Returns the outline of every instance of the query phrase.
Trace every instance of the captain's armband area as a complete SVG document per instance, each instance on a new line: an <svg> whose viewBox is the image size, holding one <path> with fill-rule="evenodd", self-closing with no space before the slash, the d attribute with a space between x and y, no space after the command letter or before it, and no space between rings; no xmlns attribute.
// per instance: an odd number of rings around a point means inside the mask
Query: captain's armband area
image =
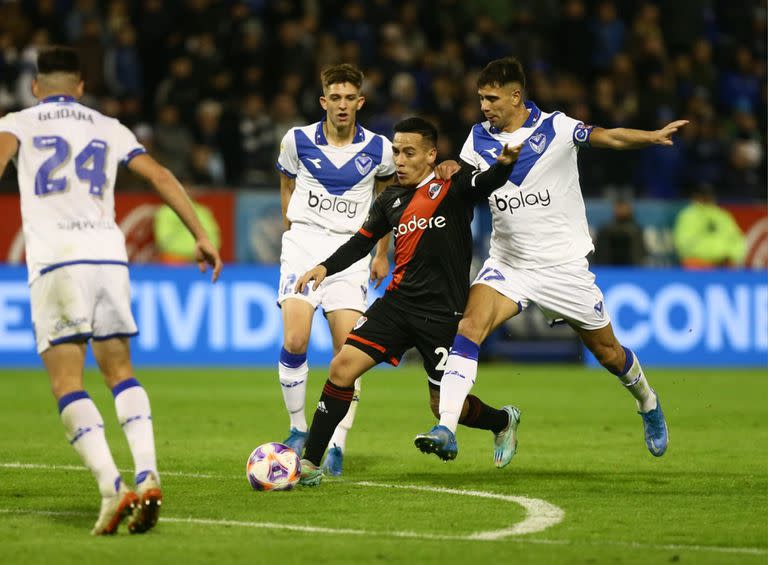
<svg viewBox="0 0 768 565"><path fill-rule="evenodd" d="M595 126L587 125L583 123L579 123L573 130L573 142L575 146L580 147L590 147L590 140L591 134Z"/></svg>

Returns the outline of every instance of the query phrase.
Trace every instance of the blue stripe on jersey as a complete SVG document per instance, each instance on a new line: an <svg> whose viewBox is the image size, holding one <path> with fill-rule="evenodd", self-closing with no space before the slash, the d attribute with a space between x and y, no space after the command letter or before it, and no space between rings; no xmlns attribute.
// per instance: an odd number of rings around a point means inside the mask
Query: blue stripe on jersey
<svg viewBox="0 0 768 565"><path fill-rule="evenodd" d="M277 170L281 172L283 174L291 179L296 178L296 174L290 172L286 169L278 162L277 161L276 166Z"/></svg>
<svg viewBox="0 0 768 565"><path fill-rule="evenodd" d="M122 165L127 166L132 159L142 154L148 153L144 147L138 147L134 149L122 160Z"/></svg>
<svg viewBox="0 0 768 565"><path fill-rule="evenodd" d="M509 180L516 185L520 186L532 168L551 144L555 135L553 121L558 111L547 118L525 141L518 158L513 167ZM502 149L503 145L495 138L480 124L476 124L472 129L474 151L478 154L487 162L489 166L494 164Z"/></svg>
<svg viewBox="0 0 768 565"><path fill-rule="evenodd" d="M518 186L522 184L530 171L551 144L555 136L553 121L559 112L556 112L543 121L542 123L526 141L514 166L509 178L511 182Z"/></svg>
<svg viewBox="0 0 768 565"><path fill-rule="evenodd" d="M45 103L56 102L61 103L76 102L75 97L68 95L63 95L59 94L57 95L53 95L42 99L39 103Z"/></svg>
<svg viewBox="0 0 768 565"><path fill-rule="evenodd" d="M105 264L110 265L115 265L128 267L128 263L123 261L111 260L74 260L65 262L52 264L45 267L40 270L40 276L59 268L71 265L80 264L101 265Z"/></svg>
<svg viewBox="0 0 768 565"><path fill-rule="evenodd" d="M382 161L383 149L382 137L376 134L367 145L352 158L340 168L336 167L317 146L299 129L295 129L295 138L298 157L308 171L330 194L341 195L357 184L377 168Z"/></svg>
<svg viewBox="0 0 768 565"><path fill-rule="evenodd" d="M328 142L324 132L324 125L327 118L323 118L317 125L315 133L315 145L328 145ZM355 123L355 134L352 143L358 143L365 140L365 134L362 127L359 123Z"/></svg>

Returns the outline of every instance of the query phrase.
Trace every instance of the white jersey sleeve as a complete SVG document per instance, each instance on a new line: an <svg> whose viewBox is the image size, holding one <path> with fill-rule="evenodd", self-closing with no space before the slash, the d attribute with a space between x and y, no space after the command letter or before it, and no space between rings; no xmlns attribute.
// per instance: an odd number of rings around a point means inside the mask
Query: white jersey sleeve
<svg viewBox="0 0 768 565"><path fill-rule="evenodd" d="M10 113L0 118L0 132L5 132L9 133L13 135L21 142L21 135L18 120L19 112L13 112L15 113Z"/></svg>
<svg viewBox="0 0 768 565"><path fill-rule="evenodd" d="M559 114L555 121L555 128L559 135L568 140L567 143L570 148L588 147L593 126L584 124L584 122L573 118L564 114Z"/></svg>
<svg viewBox="0 0 768 565"><path fill-rule="evenodd" d="M145 148L139 143L134 133L129 128L118 122L115 124L114 139L113 143L117 158L121 165L127 165L131 159L138 155L146 152Z"/></svg>
<svg viewBox="0 0 768 565"><path fill-rule="evenodd" d="M275 167L281 172L290 178L294 178L298 175L299 161L295 137L295 128L291 128L284 136L281 142L279 156Z"/></svg>
<svg viewBox="0 0 768 565"><path fill-rule="evenodd" d="M477 168L482 168L483 160L479 157L474 148L473 137L474 127L468 136L463 146L459 156L460 160L465 162Z"/></svg>
<svg viewBox="0 0 768 565"><path fill-rule="evenodd" d="M381 163L377 167L375 176L378 178L385 178L389 177L395 173L396 167L395 168L391 142L385 137L381 136L383 143Z"/></svg>

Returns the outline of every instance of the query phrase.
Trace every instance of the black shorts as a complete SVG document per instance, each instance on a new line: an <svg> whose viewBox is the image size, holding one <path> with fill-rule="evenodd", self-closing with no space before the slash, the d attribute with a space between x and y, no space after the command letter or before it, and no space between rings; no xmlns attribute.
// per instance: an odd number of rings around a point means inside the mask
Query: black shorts
<svg viewBox="0 0 768 565"><path fill-rule="evenodd" d="M456 334L460 316L432 316L428 314L419 314L409 311L385 294L383 298L377 299L362 316L348 336L346 343L366 353L378 363L385 361L397 367L402 356L408 349L415 347L422 356L430 385L439 386L448 355Z"/></svg>

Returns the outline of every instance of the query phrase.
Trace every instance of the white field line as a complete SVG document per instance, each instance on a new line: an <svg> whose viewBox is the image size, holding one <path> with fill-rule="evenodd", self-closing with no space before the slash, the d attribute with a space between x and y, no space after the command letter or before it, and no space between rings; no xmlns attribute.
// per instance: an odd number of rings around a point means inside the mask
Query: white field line
<svg viewBox="0 0 768 565"><path fill-rule="evenodd" d="M560 508L540 499L486 492L415 485L396 485L364 481L350 482L346 484L376 488L392 488L503 500L521 505L526 511L526 517L523 521L505 529L462 535L446 535L406 531L384 531L292 525L278 523L163 516L161 522L215 526L229 526L292 531L297 532L422 539L440 541L490 541L501 540L540 545L609 546L638 549L705 552L731 554L768 555L768 549L756 547L735 547L683 544L655 544L606 540L579 540L510 537L528 533L539 532L562 521L566 513ZM78 471L88 471L85 467L73 465L50 465L15 462L0 463L0 468ZM14 515L67 516L91 516L91 513L77 512L32 510L0 508L0 514ZM233 479L241 477L229 475L164 471L163 475L189 478L218 479Z"/></svg>

